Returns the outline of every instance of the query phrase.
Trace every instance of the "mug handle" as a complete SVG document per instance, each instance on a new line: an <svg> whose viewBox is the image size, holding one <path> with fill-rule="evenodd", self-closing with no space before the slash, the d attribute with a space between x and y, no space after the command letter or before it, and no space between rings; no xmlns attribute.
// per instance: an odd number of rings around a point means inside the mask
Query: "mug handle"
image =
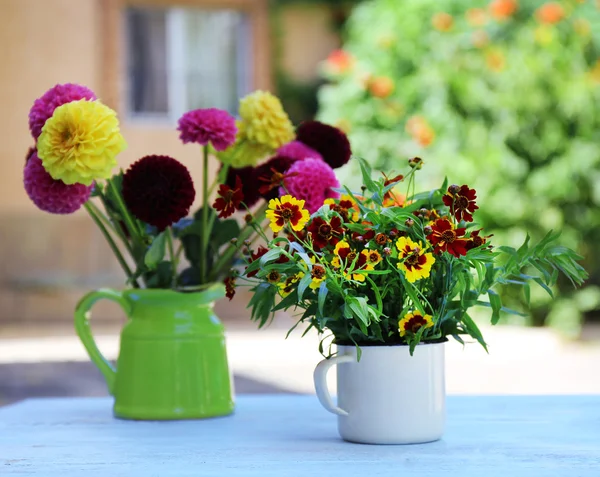
<svg viewBox="0 0 600 477"><path fill-rule="evenodd" d="M322 360L315 369L313 377L314 377L314 383L317 396L321 404L327 411L340 416L347 416L349 413L334 404L331 395L328 390L326 377L329 370L332 366L339 364L354 362L356 361L355 356L345 354Z"/></svg>
<svg viewBox="0 0 600 477"><path fill-rule="evenodd" d="M104 376L108 389L109 393L113 395L116 372L115 368L101 353L93 337L89 322L90 315L90 310L97 301L103 299L107 299L115 302L120 305L128 316L131 314L131 306L125 299L121 293L110 289L100 289L91 292L82 298L76 307L74 319L75 327L77 333L80 339L92 361L98 368Z"/></svg>

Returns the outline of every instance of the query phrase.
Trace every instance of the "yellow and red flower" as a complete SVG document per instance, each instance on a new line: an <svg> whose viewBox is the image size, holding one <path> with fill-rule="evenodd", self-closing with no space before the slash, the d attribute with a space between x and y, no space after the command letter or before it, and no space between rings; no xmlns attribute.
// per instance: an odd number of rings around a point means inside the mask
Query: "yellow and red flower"
<svg viewBox="0 0 600 477"><path fill-rule="evenodd" d="M289 226L292 230L297 231L302 230L310 218L310 214L304 207L305 201L296 199L290 195L284 195L283 197L269 200L269 209L266 213L266 217L270 220L270 228L276 233L281 231L284 227Z"/></svg>
<svg viewBox="0 0 600 477"><path fill-rule="evenodd" d="M318 251L329 245L334 246L340 241L344 231L342 227L342 221L339 216L335 216L328 222L320 217L315 217L307 228L307 232L312 233L312 241L314 249Z"/></svg>
<svg viewBox="0 0 600 477"><path fill-rule="evenodd" d="M331 198L325 200L323 204L329 205L331 210L333 210L339 214L345 222L358 220L358 208L355 202L350 195L342 195L338 200Z"/></svg>
<svg viewBox="0 0 600 477"><path fill-rule="evenodd" d="M225 278L224 282L226 290L226 294L225 296L231 301L233 298L235 294L235 278L230 276L226 278Z"/></svg>
<svg viewBox="0 0 600 477"><path fill-rule="evenodd" d="M467 254L467 248L466 248L468 240L464 238L465 228L455 228L453 224L446 218L436 220L432 226L432 233L428 235L428 239L434 246L434 253L441 253L446 251L456 257Z"/></svg>
<svg viewBox="0 0 600 477"><path fill-rule="evenodd" d="M279 292L280 296L284 297L284 298L288 296L292 292L294 288L294 284L298 282L301 278L305 277L303 272L298 272L297 274L287 277L285 281L278 284Z"/></svg>
<svg viewBox="0 0 600 477"><path fill-rule="evenodd" d="M412 311L414 312L409 312L403 317L399 320L398 324L399 328L400 336L403 337L408 333L413 334L417 333L422 327L429 328L434 326L433 320L431 315L425 314L424 316L418 311Z"/></svg>
<svg viewBox="0 0 600 477"><path fill-rule="evenodd" d="M331 261L331 265L336 268L341 268L343 274L346 279L352 279L361 282L365 281L365 277L364 272L373 271L373 265L369 264L367 250L360 251L360 253L350 247L347 241L342 240L336 244L334 252L335 255Z"/></svg>
<svg viewBox="0 0 600 477"><path fill-rule="evenodd" d="M449 207L458 221L463 220L467 222L472 222L473 218L472 215L478 207L475 202L476 196L476 191L469 188L466 184L459 187L455 185L451 185L446 193L443 197L444 204Z"/></svg>
<svg viewBox="0 0 600 477"><path fill-rule="evenodd" d="M370 265L375 266L381 262L382 261L382 257L378 250L366 250L367 254L367 260Z"/></svg>
<svg viewBox="0 0 600 477"><path fill-rule="evenodd" d="M407 280L412 283L420 279L429 277L432 265L435 261L431 253L425 253L421 242L413 242L409 237L401 237L396 241L396 246L399 252L397 267L404 272Z"/></svg>
<svg viewBox="0 0 600 477"><path fill-rule="evenodd" d="M322 265L314 263L315 261L313 256L312 262L313 260L313 265L311 271L311 277L312 279L309 287L314 290L318 289L323 281L325 280L327 276L325 267Z"/></svg>
<svg viewBox="0 0 600 477"><path fill-rule="evenodd" d="M244 197L241 180L239 176L236 176L236 181L234 189L225 184L221 184L217 193L218 197L213 204L213 208L219 212L218 217L221 218L226 218L232 215L243 201Z"/></svg>

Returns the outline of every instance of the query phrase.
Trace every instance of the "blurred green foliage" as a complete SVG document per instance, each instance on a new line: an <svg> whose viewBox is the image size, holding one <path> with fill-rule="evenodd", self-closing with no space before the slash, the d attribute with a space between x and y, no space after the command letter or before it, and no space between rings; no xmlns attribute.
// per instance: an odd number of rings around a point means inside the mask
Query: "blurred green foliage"
<svg viewBox="0 0 600 477"><path fill-rule="evenodd" d="M549 229L562 230L562 241L585 257L584 266L591 274L586 287L577 292L567 283L560 283L560 299L552 304L541 296L533 298L532 323L556 325L575 335L583 318L600 317L600 4L594 0L549 2L530 0L463 1L459 0L373 0L357 5L347 23L345 49L332 56L322 68L330 83L319 90L320 119L348 131L355 155L365 158L374 166L391 172L410 156L421 156L427 164L422 171L434 185L447 175L451 182L470 185L478 190L478 218L484 227L505 242L517 243L528 232L538 240ZM348 165L341 178L350 184L357 175L357 165ZM507 296L507 303L518 298Z"/></svg>

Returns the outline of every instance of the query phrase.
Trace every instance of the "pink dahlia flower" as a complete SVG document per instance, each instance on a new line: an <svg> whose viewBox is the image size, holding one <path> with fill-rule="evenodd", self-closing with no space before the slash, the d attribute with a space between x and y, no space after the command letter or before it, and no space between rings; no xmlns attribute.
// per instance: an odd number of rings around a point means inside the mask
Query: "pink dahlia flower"
<svg viewBox="0 0 600 477"><path fill-rule="evenodd" d="M320 208L326 199L339 197L339 194L332 189L340 186L333 170L329 165L320 159L309 158L294 163L286 173L285 186L286 191L280 187L280 195L288 193L294 197L301 200L305 200L305 206L311 214Z"/></svg>
<svg viewBox="0 0 600 477"><path fill-rule="evenodd" d="M237 129L235 122L235 118L227 112L216 108L211 108L207 109L199 109L187 112L179 119L177 128L180 132L180 138L184 144L189 143L197 143L201 145L206 145L210 142L216 151L222 151L233 145L236 139Z"/></svg>
<svg viewBox="0 0 600 477"><path fill-rule="evenodd" d="M33 138L37 140L47 119L51 117L54 111L57 107L70 102L84 99L92 101L97 99L95 93L86 87L75 84L68 83L66 84L58 84L49 90L42 96L35 101L29 113L29 127Z"/></svg>
<svg viewBox="0 0 600 477"><path fill-rule="evenodd" d="M277 152L277 156L282 156L298 160L302 160L307 158L322 159L322 155L315 150L301 142L296 140L288 143L279 148Z"/></svg>
<svg viewBox="0 0 600 477"><path fill-rule="evenodd" d="M30 198L38 208L44 211L55 214L70 214L76 211L89 199L93 186L86 186L82 184L67 185L60 180L54 180L44 168L41 161L37 155L37 153L33 153L24 168L24 186L27 193Z"/></svg>

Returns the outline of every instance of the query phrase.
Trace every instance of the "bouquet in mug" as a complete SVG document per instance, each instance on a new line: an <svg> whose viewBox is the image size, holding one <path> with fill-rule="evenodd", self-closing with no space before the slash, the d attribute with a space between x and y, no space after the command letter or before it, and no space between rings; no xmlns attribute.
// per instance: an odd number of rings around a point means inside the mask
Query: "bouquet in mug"
<svg viewBox="0 0 600 477"><path fill-rule="evenodd" d="M336 196L332 189L339 186L332 168L342 166L350 158L350 147L345 135L335 128L316 122L303 123L296 131L277 98L268 92L256 91L240 100L238 120L226 111L213 108L190 111L179 118L178 127L181 141L202 146L203 170L200 207L191 217L187 217L196 198L196 188L187 167L172 157L161 155L148 155L134 162L126 171L113 172L117 165L116 157L127 147L115 111L103 104L90 89L73 83L54 86L35 102L29 114L29 123L35 146L28 152L24 172L24 184L27 194L39 209L56 214L70 214L84 207L104 236L121 266L131 287L166 288L188 291L202 290L213 283L225 280L229 297L233 297L232 280L228 275L240 241L249 243L265 217L264 201L278 198L284 185L316 211L328 197ZM211 155L222 163L218 175L211 180L208 166ZM232 217L237 210L246 210L243 226Z"/></svg>
<svg viewBox="0 0 600 477"><path fill-rule="evenodd" d="M568 248L556 244L559 233L550 232L538 243L531 245L528 237L519 249L492 245L490 236L473 222L478 207L476 191L467 185L443 185L440 189L424 192L415 191L415 174L424 165L420 158L409 159L410 171L404 176L374 178L366 161L360 161L364 185L359 193L345 189L340 199L330 199L312 215L304 208L304 202L289 195L270 202L267 214L273 232L286 232L245 255L247 265L241 277L251 283L253 294L250 304L253 319L261 326L266 324L277 310L300 310L298 324L304 323L322 333L330 331L336 344L358 346L370 345L409 345L411 354L418 344L445 341L449 335L463 344L463 336L470 336L486 347L484 339L469 310L475 306L490 307L492 324L497 323L501 312L518 313L504 307L495 287L510 284L522 287L525 297L529 300L531 283L539 285L550 294L560 274L579 286L588 275L577 262L581 258ZM399 192L399 185L404 185L404 193Z"/></svg>

